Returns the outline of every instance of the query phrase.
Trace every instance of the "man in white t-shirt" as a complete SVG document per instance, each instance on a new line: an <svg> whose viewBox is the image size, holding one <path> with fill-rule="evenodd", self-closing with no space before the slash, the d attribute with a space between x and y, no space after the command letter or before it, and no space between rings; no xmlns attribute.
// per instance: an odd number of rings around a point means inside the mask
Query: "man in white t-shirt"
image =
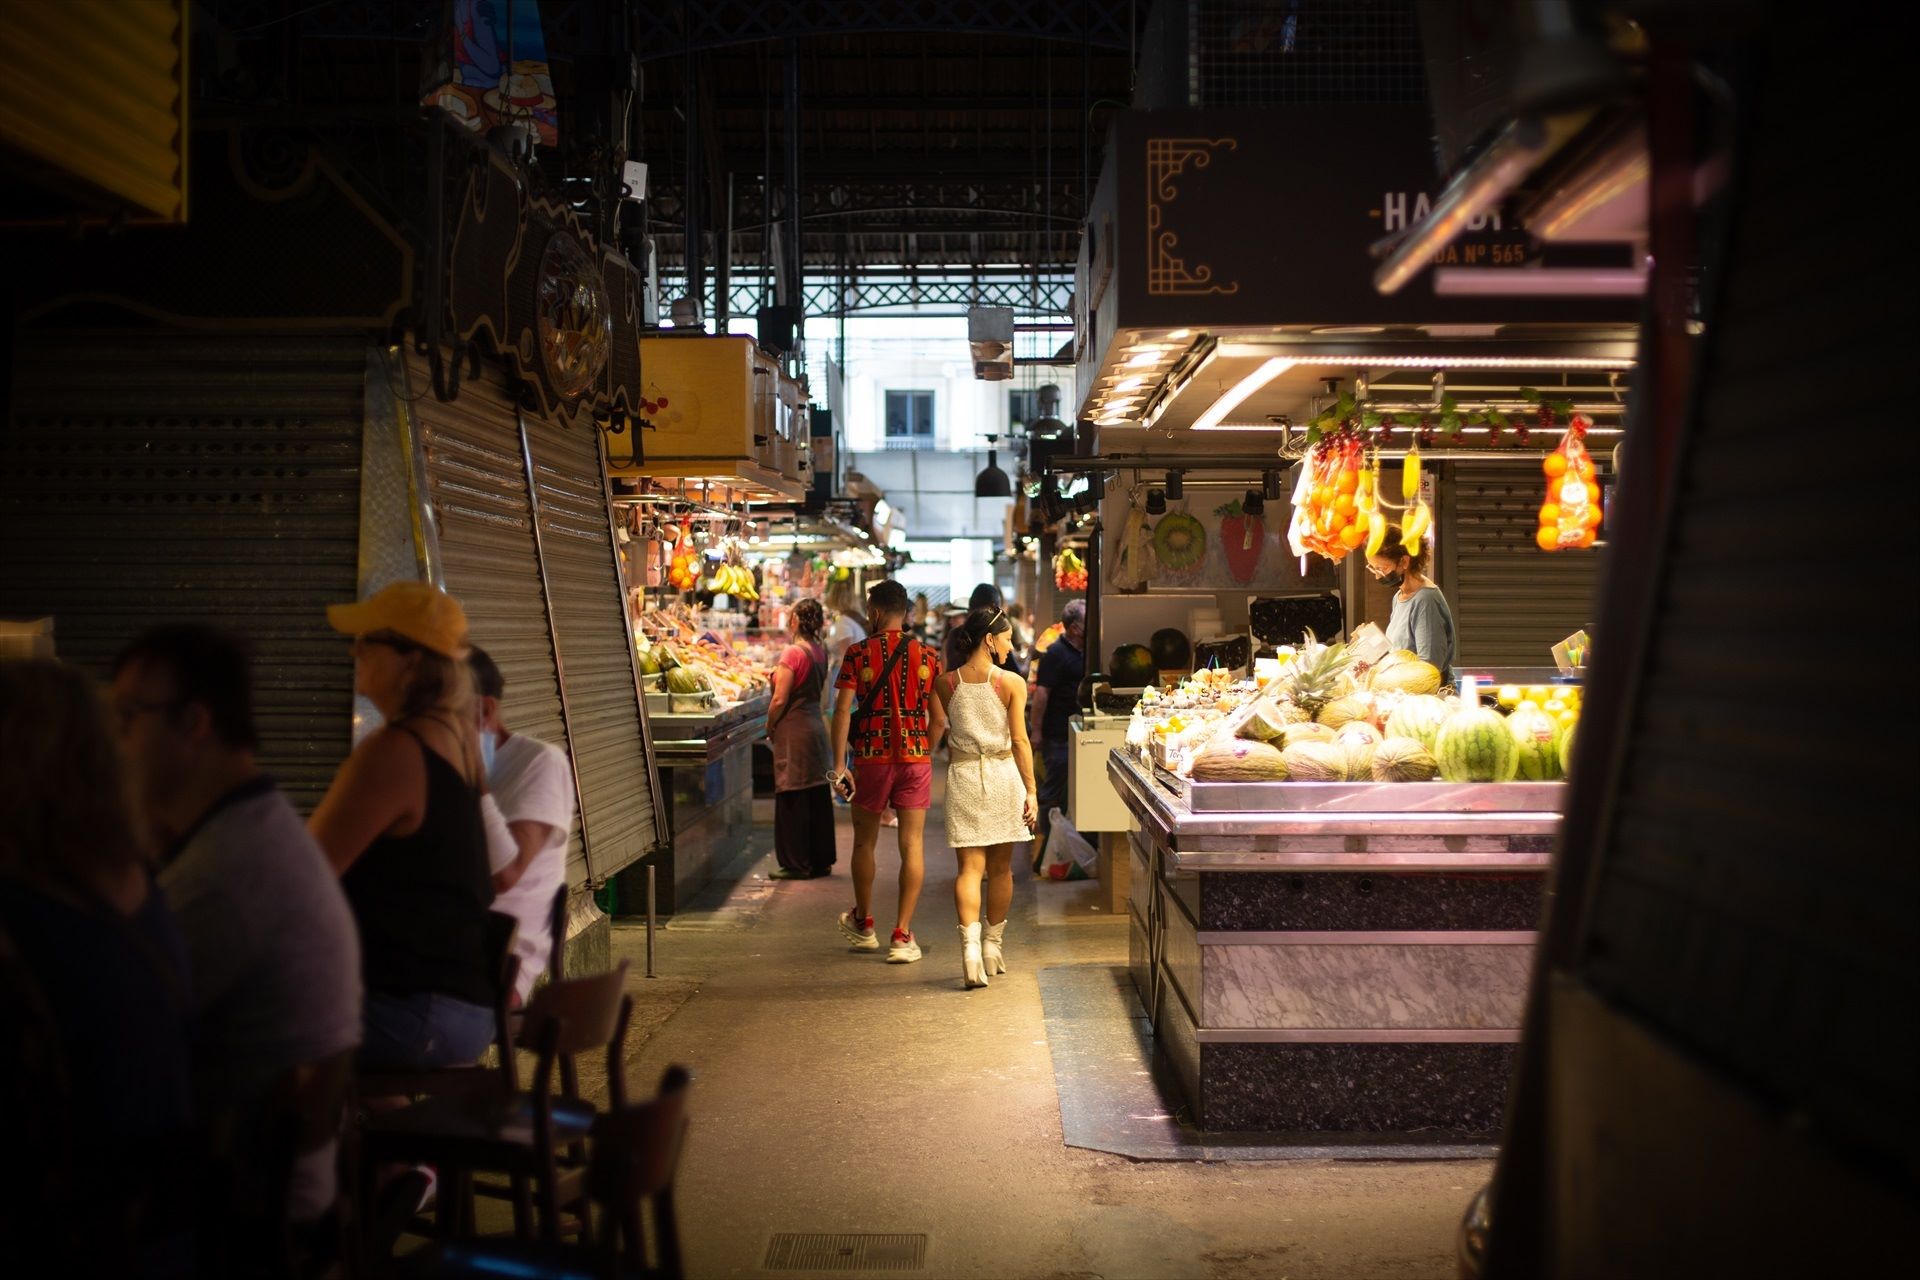
<svg viewBox="0 0 1920 1280"><path fill-rule="evenodd" d="M565 882L566 852L575 811L574 779L564 750L529 736L510 733L500 715L505 678L483 649L472 647L469 660L476 686L476 712L490 790L512 838L511 857L495 857L493 909L513 916L520 923L514 948L520 962L515 1002L524 1003L539 975L547 968L552 946L565 943L552 937L552 910L556 895Z"/></svg>

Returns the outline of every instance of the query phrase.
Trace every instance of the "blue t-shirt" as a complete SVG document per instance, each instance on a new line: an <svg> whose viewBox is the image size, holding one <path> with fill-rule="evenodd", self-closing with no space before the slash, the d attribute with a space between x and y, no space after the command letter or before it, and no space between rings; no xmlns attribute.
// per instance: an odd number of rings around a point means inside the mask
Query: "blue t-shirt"
<svg viewBox="0 0 1920 1280"><path fill-rule="evenodd" d="M1396 591L1386 635L1389 645L1396 650L1410 650L1440 670L1444 682L1451 683L1456 649L1454 622L1443 594L1437 587L1428 586L1420 589L1410 598L1402 598Z"/></svg>

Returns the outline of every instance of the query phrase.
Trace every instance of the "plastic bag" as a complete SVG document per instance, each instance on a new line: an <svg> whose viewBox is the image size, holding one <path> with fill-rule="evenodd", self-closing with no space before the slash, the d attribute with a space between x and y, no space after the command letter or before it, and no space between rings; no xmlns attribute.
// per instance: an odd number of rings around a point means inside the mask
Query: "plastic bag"
<svg viewBox="0 0 1920 1280"><path fill-rule="evenodd" d="M1057 807L1050 810L1050 826L1046 849L1047 875L1053 880L1073 880L1097 877L1098 854L1095 847L1075 829L1064 811Z"/></svg>

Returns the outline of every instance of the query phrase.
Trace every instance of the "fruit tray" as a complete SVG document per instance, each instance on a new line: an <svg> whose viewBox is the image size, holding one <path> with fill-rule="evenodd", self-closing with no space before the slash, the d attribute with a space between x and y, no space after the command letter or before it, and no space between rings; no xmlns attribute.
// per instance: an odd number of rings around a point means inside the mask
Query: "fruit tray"
<svg viewBox="0 0 1920 1280"><path fill-rule="evenodd" d="M1172 780L1183 790L1191 812L1228 813L1295 811L1366 813L1559 812L1564 802L1565 782L1448 783L1444 782L1352 783L1266 782L1210 783ZM1163 771L1155 771L1164 784L1172 777Z"/></svg>

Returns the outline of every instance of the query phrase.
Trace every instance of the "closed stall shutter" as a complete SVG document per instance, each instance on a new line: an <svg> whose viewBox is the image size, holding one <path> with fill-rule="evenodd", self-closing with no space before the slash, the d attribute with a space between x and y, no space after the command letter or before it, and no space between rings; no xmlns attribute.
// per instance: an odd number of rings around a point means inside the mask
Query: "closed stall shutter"
<svg viewBox="0 0 1920 1280"><path fill-rule="evenodd" d="M645 723L636 685L630 627L614 551L600 455L600 432L588 421L570 427L530 418L526 422L534 462L542 548L566 688L566 700L591 852L591 875L596 883L647 853L656 841L656 802Z"/></svg>
<svg viewBox="0 0 1920 1280"><path fill-rule="evenodd" d="M1457 666L1551 666L1550 646L1590 623L1600 555L1596 550L1543 552L1535 541L1545 481L1533 459L1510 462L1457 462L1449 464L1451 520L1441 534L1442 580L1457 628Z"/></svg>
<svg viewBox="0 0 1920 1280"><path fill-rule="evenodd" d="M351 746L352 662L347 644L325 623L326 604L354 599L357 584L359 481L366 345L359 338L138 331L22 335L12 352L13 402L0 446L0 615L55 618L58 652L102 675L116 650L154 623L194 621L232 629L253 645L256 708L263 765L302 809L315 805Z"/></svg>
<svg viewBox="0 0 1920 1280"><path fill-rule="evenodd" d="M461 602L468 616L471 641L487 651L500 667L507 686L501 714L511 730L566 748L568 744L551 631L546 609L532 507L517 419L501 377L490 369L483 380L464 382L457 398L447 403L433 397L426 364L416 356L409 367L409 381L425 458L427 498L435 523L440 584ZM577 822L568 851L570 867L585 865Z"/></svg>

